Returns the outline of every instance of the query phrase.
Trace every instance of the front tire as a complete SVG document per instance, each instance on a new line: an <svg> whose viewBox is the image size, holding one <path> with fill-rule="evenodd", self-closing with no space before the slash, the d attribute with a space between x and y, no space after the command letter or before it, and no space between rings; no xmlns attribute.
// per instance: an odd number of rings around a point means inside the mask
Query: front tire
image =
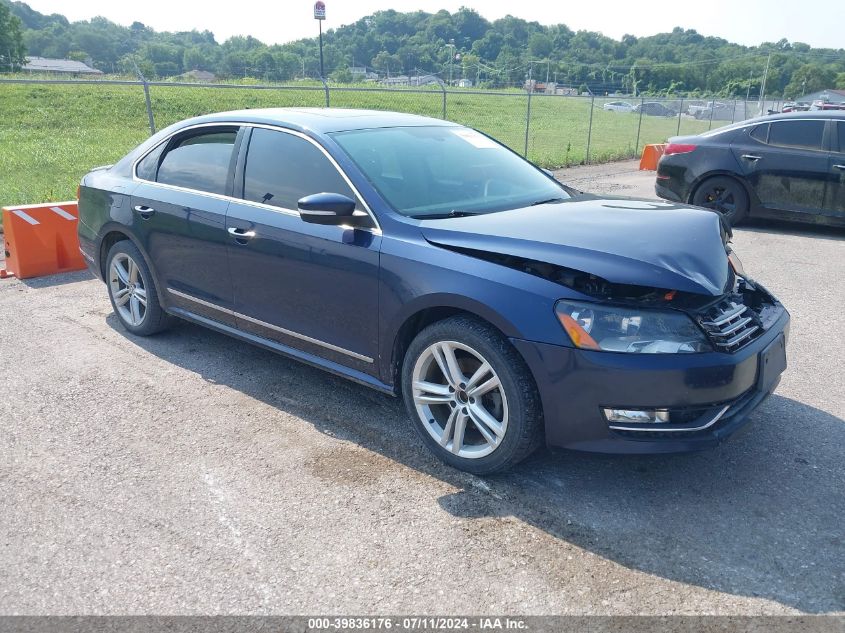
<svg viewBox="0 0 845 633"><path fill-rule="evenodd" d="M116 243L111 247L106 257L106 280L109 296L114 312L125 329L135 335L148 336L164 330L170 325L170 319L161 307L153 277L139 249L130 241L124 240Z"/></svg>
<svg viewBox="0 0 845 633"><path fill-rule="evenodd" d="M457 316L432 324L417 335L405 355L402 371L403 398L415 430L429 449L440 459L453 467L479 475L491 474L509 469L534 452L542 441L543 416L537 388L523 359L499 332L484 322L467 316Z"/></svg>
<svg viewBox="0 0 845 633"><path fill-rule="evenodd" d="M729 226L735 226L741 223L747 216L749 208L749 200L747 192L741 183L734 179L726 176L716 176L705 179L696 189L690 202L694 205L711 209L719 213Z"/></svg>

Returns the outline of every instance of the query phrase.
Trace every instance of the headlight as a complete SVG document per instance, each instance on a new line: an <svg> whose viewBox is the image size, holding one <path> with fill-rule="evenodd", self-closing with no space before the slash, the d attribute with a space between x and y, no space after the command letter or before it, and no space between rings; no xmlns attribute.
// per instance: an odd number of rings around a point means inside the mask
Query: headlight
<svg viewBox="0 0 845 633"><path fill-rule="evenodd" d="M703 333L688 316L680 312L652 310L610 306L561 300L555 306L557 317L577 348L632 353L687 353L704 352L712 350Z"/></svg>

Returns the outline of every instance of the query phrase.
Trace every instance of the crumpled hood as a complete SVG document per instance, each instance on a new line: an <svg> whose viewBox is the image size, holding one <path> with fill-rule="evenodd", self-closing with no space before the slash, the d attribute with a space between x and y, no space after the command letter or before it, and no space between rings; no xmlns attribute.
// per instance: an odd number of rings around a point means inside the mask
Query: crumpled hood
<svg viewBox="0 0 845 633"><path fill-rule="evenodd" d="M541 205L482 215L422 221L420 227L425 238L433 244L520 257L565 267L592 274L614 283L663 288L715 296L723 295L729 276L729 267L718 215L713 212L672 203L627 198L599 197L584 194L562 203Z"/></svg>

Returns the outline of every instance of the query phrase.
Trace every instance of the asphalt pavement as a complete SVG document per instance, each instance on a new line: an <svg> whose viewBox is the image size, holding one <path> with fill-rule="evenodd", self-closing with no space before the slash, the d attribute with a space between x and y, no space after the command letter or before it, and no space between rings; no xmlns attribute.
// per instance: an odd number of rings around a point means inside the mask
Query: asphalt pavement
<svg viewBox="0 0 845 633"><path fill-rule="evenodd" d="M400 401L188 323L153 338L138 338L123 332L111 310L104 285L84 272L27 281L0 280L0 614L390 613L395 614L761 614L845 612L845 459L845 388L845 232L760 223L735 231L734 245L749 272L777 294L793 315L788 369L775 395L765 402L742 433L714 450L690 455L643 457L540 452L510 474L482 479L454 471L431 457L415 438ZM650 196L653 172L638 173L630 163L566 170L560 177L587 191Z"/></svg>

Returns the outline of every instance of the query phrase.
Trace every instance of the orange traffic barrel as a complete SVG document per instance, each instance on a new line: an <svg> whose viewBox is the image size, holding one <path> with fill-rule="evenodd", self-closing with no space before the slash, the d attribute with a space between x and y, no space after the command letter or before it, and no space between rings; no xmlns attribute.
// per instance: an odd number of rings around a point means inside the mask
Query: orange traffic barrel
<svg viewBox="0 0 845 633"><path fill-rule="evenodd" d="M658 161L665 151L666 144L650 144L644 146L643 152L639 166L639 170L656 170Z"/></svg>
<svg viewBox="0 0 845 633"><path fill-rule="evenodd" d="M77 234L78 210L76 201L32 205L2 207L6 268L0 271L0 279L13 275L21 279L30 278L84 269L86 265L80 251Z"/></svg>

